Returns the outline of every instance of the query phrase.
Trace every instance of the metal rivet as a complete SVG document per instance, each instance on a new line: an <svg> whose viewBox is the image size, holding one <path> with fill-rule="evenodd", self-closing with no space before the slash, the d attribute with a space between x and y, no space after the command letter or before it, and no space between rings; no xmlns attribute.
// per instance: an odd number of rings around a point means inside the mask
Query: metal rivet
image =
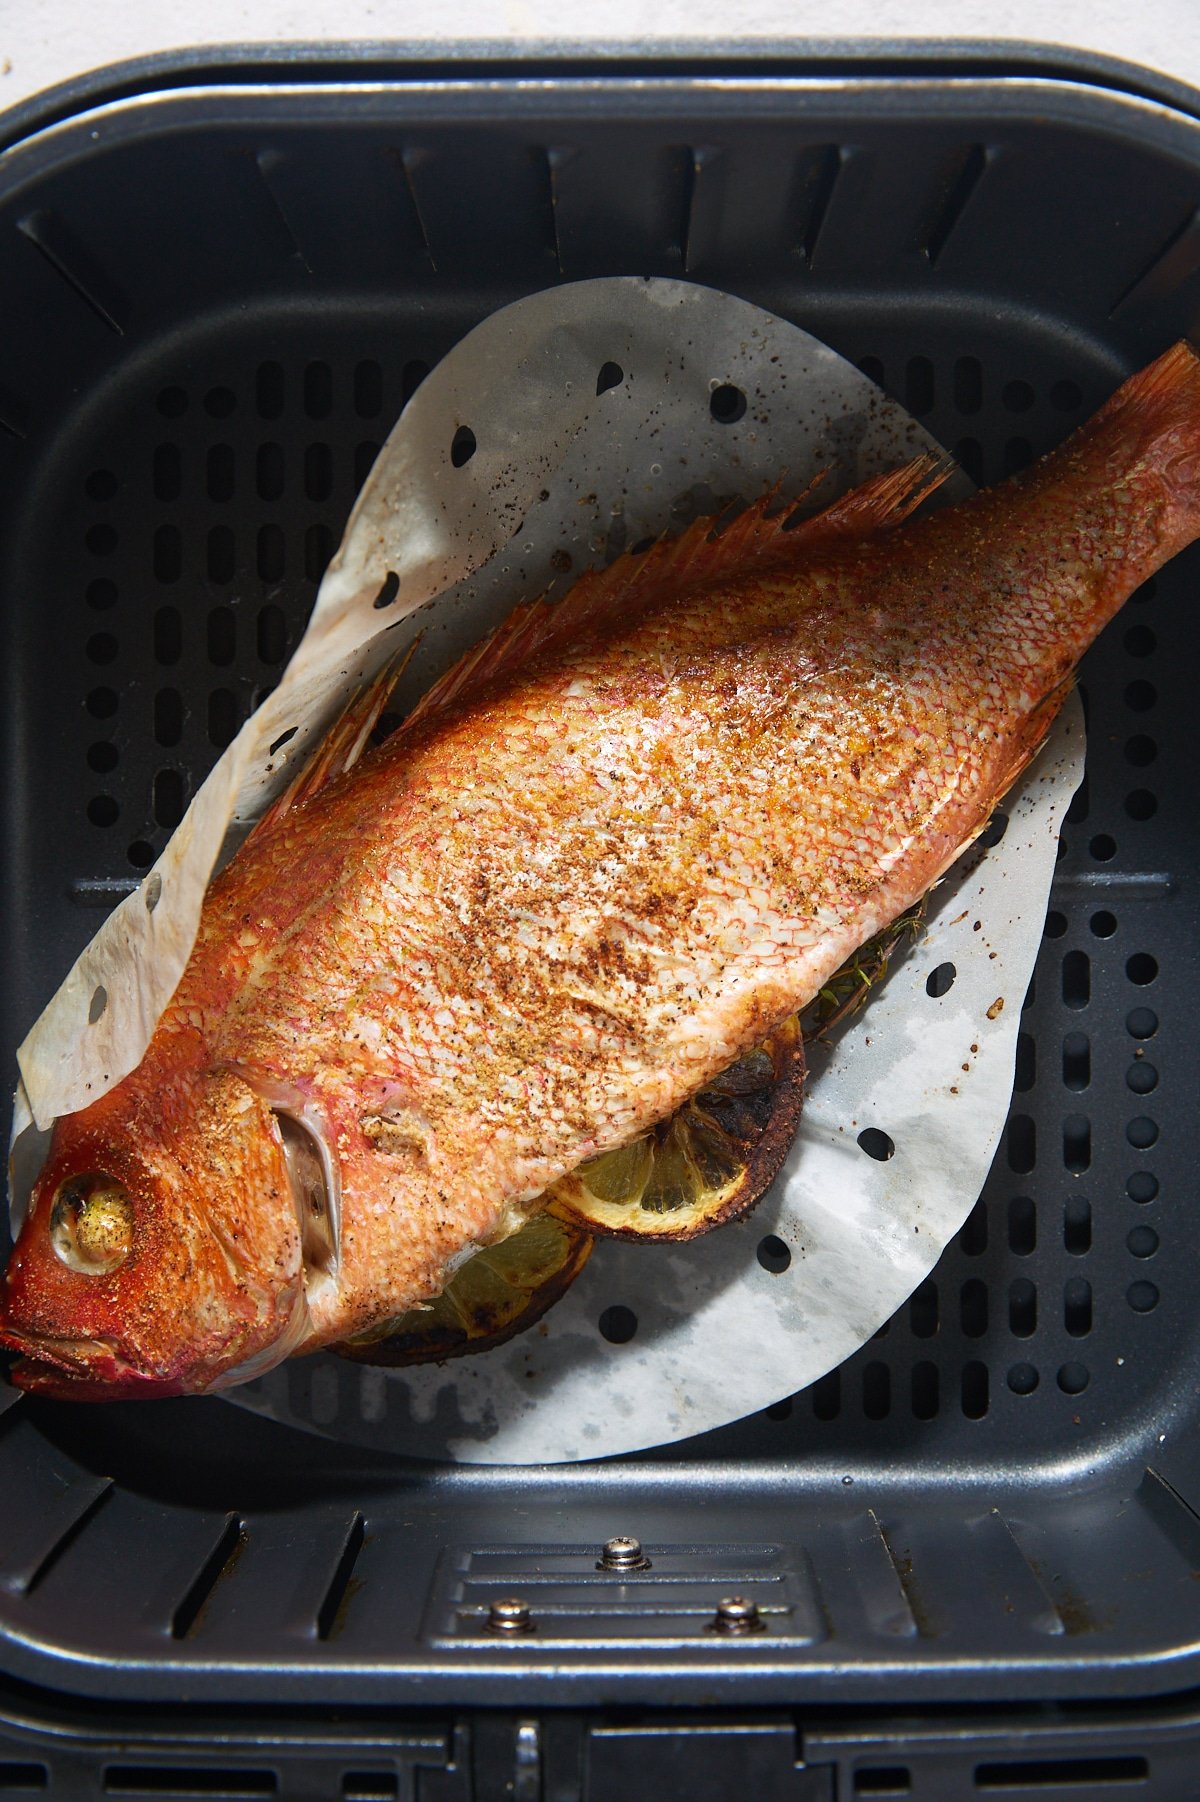
<svg viewBox="0 0 1200 1802"><path fill-rule="evenodd" d="M596 1566L598 1570L613 1572L625 1572L650 1569L650 1561L645 1555L639 1540L631 1536L617 1536L605 1542Z"/></svg>
<svg viewBox="0 0 1200 1802"><path fill-rule="evenodd" d="M528 1603L519 1598L507 1597L496 1600L490 1605L486 1625L488 1630L499 1634L514 1635L533 1631L535 1626Z"/></svg>
<svg viewBox="0 0 1200 1802"><path fill-rule="evenodd" d="M716 1615L710 1625L712 1630L725 1635L742 1635L763 1631L766 1623L760 1617L757 1604L753 1600L740 1596L722 1598L717 1605Z"/></svg>

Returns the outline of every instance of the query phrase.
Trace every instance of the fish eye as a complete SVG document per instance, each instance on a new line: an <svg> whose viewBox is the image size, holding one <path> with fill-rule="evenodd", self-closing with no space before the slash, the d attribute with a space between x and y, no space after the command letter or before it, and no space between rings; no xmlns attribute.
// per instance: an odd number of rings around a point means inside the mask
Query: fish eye
<svg viewBox="0 0 1200 1802"><path fill-rule="evenodd" d="M64 1266L87 1277L109 1275L123 1264L133 1247L133 1207L128 1190L119 1180L104 1172L88 1172L63 1181L55 1195L49 1215L49 1232L53 1250Z"/></svg>

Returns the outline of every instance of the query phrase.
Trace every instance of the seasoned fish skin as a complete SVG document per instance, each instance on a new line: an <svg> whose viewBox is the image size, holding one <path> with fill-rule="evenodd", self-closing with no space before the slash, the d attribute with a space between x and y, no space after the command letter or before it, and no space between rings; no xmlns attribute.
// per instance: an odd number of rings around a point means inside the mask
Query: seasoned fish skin
<svg viewBox="0 0 1200 1802"><path fill-rule="evenodd" d="M444 693L360 764L256 834L211 889L192 961L140 1067L95 1107L61 1122L9 1275L1 1337L36 1357L18 1378L65 1395L210 1387L290 1350L346 1337L436 1294L469 1249L509 1231L525 1206L586 1156L621 1143L664 1116L811 997L851 950L919 897L978 830L1042 741L1080 656L1131 591L1200 532L1200 362L1182 345L1125 385L1083 432L1024 476L955 508L898 525L933 475L927 465L871 483L790 533L760 505L716 541L703 529L581 583L562 604L525 609ZM222 1219L231 1291L198 1349L172 1325L188 1276L163 1277L149 1226L125 1268L101 1277L53 1268L45 1220L86 1145L89 1170L126 1158L136 1217ZM303 1119L326 1155L330 1243L297 1287L296 1216L278 1128L264 1104ZM220 1082L222 1145L257 1132L266 1174L235 1209L206 1159ZM272 1253L241 1272L238 1230ZM222 1339L222 1307L242 1325Z"/></svg>

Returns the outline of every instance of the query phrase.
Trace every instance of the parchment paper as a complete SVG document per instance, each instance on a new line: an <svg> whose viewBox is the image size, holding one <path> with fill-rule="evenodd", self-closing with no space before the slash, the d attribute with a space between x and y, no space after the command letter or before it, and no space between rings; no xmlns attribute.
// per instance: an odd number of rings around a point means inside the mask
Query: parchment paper
<svg viewBox="0 0 1200 1802"><path fill-rule="evenodd" d="M21 1048L23 1087L39 1125L86 1104L135 1066L188 958L206 882L287 780L352 691L421 633L399 694L407 702L522 598L571 583L581 570L700 515L750 500L781 479L783 497L803 494L820 471L829 472L805 511L934 444L926 432L849 364L795 327L739 300L685 283L619 277L564 286L516 303L479 325L426 379L381 452L319 593L310 627L279 686L221 758L154 870L103 926ZM1072 706L1014 804L1005 838L945 882L927 935L826 1060L817 1053L801 1132L782 1176L750 1220L676 1249L602 1242L572 1290L535 1331L492 1353L404 1373L365 1369L322 1355L283 1366L227 1399L308 1428L422 1456L486 1462L540 1462L612 1454L699 1433L768 1404L821 1375L865 1341L929 1271L977 1197L1008 1108L1018 1017L1039 940L1061 816L1082 773L1082 719ZM39 1158L40 1134L17 1143L13 1190L16 1211ZM598 1330L601 1313L619 1304L638 1322L630 1342L611 1345ZM755 1255L768 1232L789 1245L789 1270L771 1275ZM865 1126L886 1130L896 1154L877 1162L857 1144ZM942 1000L925 993L928 972L949 960L958 974ZM943 501L969 490L961 475L945 486Z"/></svg>

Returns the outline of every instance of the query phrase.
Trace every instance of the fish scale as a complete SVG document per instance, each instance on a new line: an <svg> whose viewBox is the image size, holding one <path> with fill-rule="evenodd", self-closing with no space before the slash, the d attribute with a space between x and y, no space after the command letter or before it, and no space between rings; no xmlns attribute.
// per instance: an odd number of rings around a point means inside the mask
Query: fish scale
<svg viewBox="0 0 1200 1802"><path fill-rule="evenodd" d="M930 459L872 481L791 531L768 497L720 534L703 521L677 540L582 579L562 602L530 604L434 689L384 745L340 774L337 751L266 819L211 889L191 962L139 1068L93 1107L61 1121L8 1275L2 1338L28 1354L17 1379L59 1394L159 1393L217 1386L266 1367L289 1351L355 1334L437 1293L466 1251L510 1233L545 1192L593 1153L620 1145L662 1119L813 996L848 953L919 898L973 836L1042 741L1081 653L1135 587L1200 531L1200 362L1182 345L1125 385L1084 431L1026 475L952 510L908 520L945 471ZM131 1255L102 1276L56 1264L44 1225L64 1184L105 1171L131 1194ZM299 1225L278 1114L298 1120L319 1152L326 1190ZM154 1253L170 1222L187 1218L197 1280ZM364 715L353 713L336 742L362 744ZM201 1256L208 1231L222 1258Z"/></svg>

